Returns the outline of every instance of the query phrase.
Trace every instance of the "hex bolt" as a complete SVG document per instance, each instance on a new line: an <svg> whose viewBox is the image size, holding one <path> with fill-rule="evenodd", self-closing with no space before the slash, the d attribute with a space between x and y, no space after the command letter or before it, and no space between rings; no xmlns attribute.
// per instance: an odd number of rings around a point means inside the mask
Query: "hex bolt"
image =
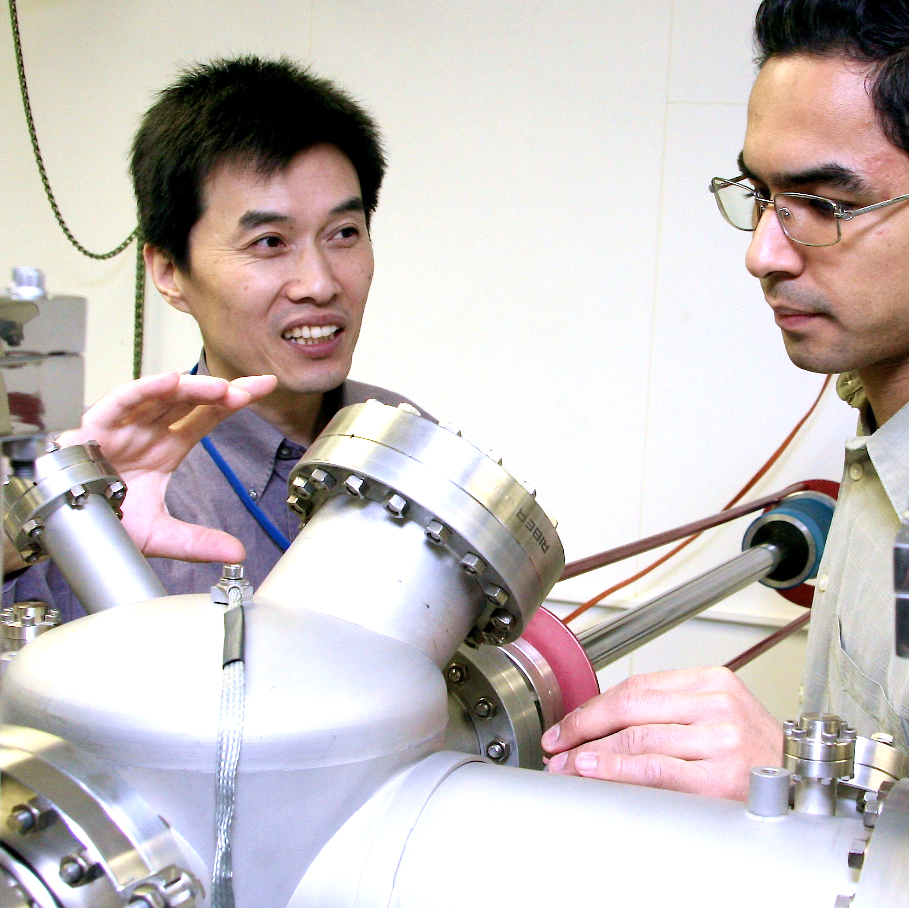
<svg viewBox="0 0 909 908"><path fill-rule="evenodd" d="M9 829L21 835L47 828L57 818L54 810L50 808L41 808L34 799L27 803L14 806L7 820L7 825Z"/></svg>
<svg viewBox="0 0 909 908"><path fill-rule="evenodd" d="M394 493L389 496L385 503L385 508L393 517L402 518L407 510L408 503L400 494Z"/></svg>
<svg viewBox="0 0 909 908"><path fill-rule="evenodd" d="M496 703L485 697L481 697L476 703L474 707L474 712L476 716L482 719L492 718L497 712Z"/></svg>
<svg viewBox="0 0 909 908"><path fill-rule="evenodd" d="M22 526L22 531L31 538L38 539L43 534L44 528L37 520L32 519L25 522Z"/></svg>
<svg viewBox="0 0 909 908"><path fill-rule="evenodd" d="M500 738L495 738L486 746L486 754L489 759L497 763L501 763L507 760L510 754L511 749L508 742Z"/></svg>
<svg viewBox="0 0 909 908"><path fill-rule="evenodd" d="M470 675L467 666L461 663L453 663L448 666L445 674L447 683L454 686L459 686L465 683Z"/></svg>
<svg viewBox="0 0 909 908"><path fill-rule="evenodd" d="M495 605L501 607L507 603L509 597L507 591L496 585L489 585L484 590L485 595L488 600Z"/></svg>
<svg viewBox="0 0 909 908"><path fill-rule="evenodd" d="M879 817L882 804L882 799L878 792L866 792L863 801L863 819L864 825L868 828L874 828Z"/></svg>
<svg viewBox="0 0 909 908"><path fill-rule="evenodd" d="M883 744L890 745L894 745L894 736L886 733L878 732L871 735L872 740Z"/></svg>
<svg viewBox="0 0 909 908"><path fill-rule="evenodd" d="M352 497L358 499L364 498L368 490L369 486L365 479L352 473L344 482L346 492Z"/></svg>
<svg viewBox="0 0 909 908"><path fill-rule="evenodd" d="M46 443L45 448L45 452L49 454L60 450L60 445L56 442L51 440Z"/></svg>
<svg viewBox="0 0 909 908"><path fill-rule="evenodd" d="M316 489L310 481L302 476L296 476L293 480L291 487L294 493L293 497L305 499L311 498Z"/></svg>
<svg viewBox="0 0 909 908"><path fill-rule="evenodd" d="M834 908L851 908L854 897L853 895L847 895L841 894L836 897L834 904Z"/></svg>
<svg viewBox="0 0 909 908"><path fill-rule="evenodd" d="M491 448L483 449L483 453L492 460L492 461L501 466L503 463L503 458L498 452Z"/></svg>
<svg viewBox="0 0 909 908"><path fill-rule="evenodd" d="M414 406L406 402L402 402L398 404L397 409L419 417L423 414Z"/></svg>
<svg viewBox="0 0 909 908"><path fill-rule="evenodd" d="M437 520L432 520L427 526L425 530L425 534L429 541L437 545L442 545L446 543L451 535L451 531L443 524Z"/></svg>
<svg viewBox="0 0 909 908"><path fill-rule="evenodd" d="M490 623L495 627L503 631L508 631L514 623L515 619L512 614L502 609L493 613L490 619Z"/></svg>
<svg viewBox="0 0 909 908"><path fill-rule="evenodd" d="M96 865L88 861L84 851L65 856L60 860L59 873L60 879L71 887L75 887L91 881L95 876Z"/></svg>
<svg viewBox="0 0 909 908"><path fill-rule="evenodd" d="M470 575L475 575L482 574L486 567L485 562L477 555L473 553L468 553L461 559L460 566L464 572Z"/></svg>
<svg viewBox="0 0 909 908"><path fill-rule="evenodd" d="M122 482L116 481L108 486L107 496L110 501L119 502L125 498L126 492L126 487Z"/></svg>
<svg viewBox="0 0 909 908"><path fill-rule="evenodd" d="M66 495L71 507L78 509L85 505L88 498L88 493L84 487L80 485L76 485L66 493Z"/></svg>
<svg viewBox="0 0 909 908"><path fill-rule="evenodd" d="M324 470L320 469L314 469L310 475L311 482L318 488L329 490L335 485L335 480L333 476Z"/></svg>
<svg viewBox="0 0 909 908"><path fill-rule="evenodd" d="M529 481L525 480L518 480L519 484L523 487L527 494L536 499L536 489Z"/></svg>
<svg viewBox="0 0 909 908"><path fill-rule="evenodd" d="M852 841L849 849L848 858L848 864L850 868L857 870L861 870L864 862L867 841L861 838L857 838Z"/></svg>
<svg viewBox="0 0 909 908"><path fill-rule="evenodd" d="M152 887L146 884L140 884L133 892L127 905L126 908L169 908L171 903L159 892Z"/></svg>
<svg viewBox="0 0 909 908"><path fill-rule="evenodd" d="M36 814L35 810L26 805L19 805L14 807L9 816L7 821L7 825L10 830L20 835L24 835L34 829L37 825Z"/></svg>
<svg viewBox="0 0 909 908"><path fill-rule="evenodd" d="M41 557L42 553L40 546L31 545L33 546L27 546L20 554L24 561L28 564L33 564Z"/></svg>

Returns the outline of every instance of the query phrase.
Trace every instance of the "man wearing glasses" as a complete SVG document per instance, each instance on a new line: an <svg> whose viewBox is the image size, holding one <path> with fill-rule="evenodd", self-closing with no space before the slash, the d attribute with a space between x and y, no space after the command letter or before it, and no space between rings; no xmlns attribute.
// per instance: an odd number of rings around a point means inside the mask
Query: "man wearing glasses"
<svg viewBox="0 0 909 908"><path fill-rule="evenodd" d="M753 232L745 266L760 281L791 360L804 370L840 374L839 394L860 410L859 436L846 445L846 469L815 595L803 687L803 711L839 713L865 735L880 731L893 735L897 746L909 752L909 663L894 654L893 541L909 497L909 14L905 0L763 0L754 26L761 67L749 101L747 130L737 177L713 180L710 186L723 217L735 228ZM750 767L781 762L781 728L737 679L725 669L698 669L634 677L589 702L544 735L551 771L745 799Z"/></svg>

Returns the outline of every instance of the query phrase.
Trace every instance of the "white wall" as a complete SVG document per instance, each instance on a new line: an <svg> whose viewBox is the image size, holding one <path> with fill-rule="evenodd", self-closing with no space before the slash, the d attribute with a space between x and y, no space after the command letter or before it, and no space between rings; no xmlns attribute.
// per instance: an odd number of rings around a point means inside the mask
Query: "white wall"
<svg viewBox="0 0 909 908"><path fill-rule="evenodd" d="M745 104L753 75L749 28L757 0L523 0L436 2L407 0L20 0L20 20L35 117L52 184L66 218L81 241L96 251L112 247L135 224L125 158L131 135L154 91L168 83L182 64L243 51L294 56L340 82L375 113L385 132L391 166L373 232L378 268L353 376L398 389L505 455L505 464L537 485L541 504L557 517L569 560L714 512L726 502L772 451L813 400L822 380L790 366L757 285L741 265L747 238L722 223L706 187L712 175L733 175L744 132ZM132 253L105 264L88 261L66 245L43 197L25 130L14 69L10 28L0 28L0 112L4 126L4 165L0 170L0 279L17 263L43 267L52 290L89 297L88 398L131 376ZM754 491L757 495L809 476L838 478L842 443L855 419L832 395L787 456ZM190 321L149 294L145 372L190 366L200 341ZM735 553L745 526L741 524L698 542L677 566L630 590L630 597L645 598ZM720 615L772 625L797 612L767 591L754 588L719 606ZM639 566L626 563L557 587L554 596L579 602ZM710 645L688 641L686 660L725 658Z"/></svg>

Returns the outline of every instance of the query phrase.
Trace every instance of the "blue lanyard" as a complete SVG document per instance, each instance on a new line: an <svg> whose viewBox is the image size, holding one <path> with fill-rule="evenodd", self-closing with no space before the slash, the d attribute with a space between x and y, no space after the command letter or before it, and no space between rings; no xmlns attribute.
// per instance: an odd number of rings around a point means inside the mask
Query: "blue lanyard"
<svg viewBox="0 0 909 908"><path fill-rule="evenodd" d="M290 542L253 499L215 446L209 436L201 438L201 444L230 485L241 502L256 522L278 548L283 552L288 549ZM198 368L198 363L190 370L190 374L196 374Z"/></svg>

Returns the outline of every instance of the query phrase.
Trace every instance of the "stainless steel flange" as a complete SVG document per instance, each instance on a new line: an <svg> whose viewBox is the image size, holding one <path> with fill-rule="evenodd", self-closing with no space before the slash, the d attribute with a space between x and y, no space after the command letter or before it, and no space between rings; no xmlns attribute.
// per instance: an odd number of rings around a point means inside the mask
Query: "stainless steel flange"
<svg viewBox="0 0 909 908"><path fill-rule="evenodd" d="M51 735L33 729L3 726L0 764L0 905L34 905L44 908L201 908L205 902L202 888L186 865L186 858L167 827L138 796L71 745Z"/></svg>
<svg viewBox="0 0 909 908"><path fill-rule="evenodd" d="M535 500L535 492L512 477L493 453L480 450L457 433L423 418L411 407L394 408L373 400L341 409L310 448L291 474L289 505L307 522L327 502L343 495L353 501L381 502L390 520L415 522L423 528L427 544L446 550L464 573L475 580L485 598L485 605L468 638L471 643L508 643L519 637L530 618L560 576L564 566L564 552L554 526Z"/></svg>

